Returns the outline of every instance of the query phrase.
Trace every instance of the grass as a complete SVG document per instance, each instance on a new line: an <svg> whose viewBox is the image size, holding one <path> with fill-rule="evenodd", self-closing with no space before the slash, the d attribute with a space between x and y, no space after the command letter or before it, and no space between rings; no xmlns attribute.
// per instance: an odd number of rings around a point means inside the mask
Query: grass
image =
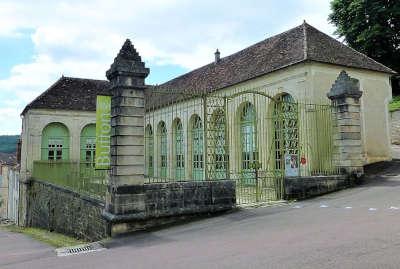
<svg viewBox="0 0 400 269"><path fill-rule="evenodd" d="M400 96L394 96L392 100L389 104L389 111L393 111L400 110Z"/></svg>
<svg viewBox="0 0 400 269"><path fill-rule="evenodd" d="M27 227L21 227L14 225L9 225L5 226L0 226L2 228L8 231L12 232L21 233L29 236L34 239L52 246L57 248L73 246L81 244L88 243L87 242L73 238L68 236L53 232L48 231L43 229Z"/></svg>

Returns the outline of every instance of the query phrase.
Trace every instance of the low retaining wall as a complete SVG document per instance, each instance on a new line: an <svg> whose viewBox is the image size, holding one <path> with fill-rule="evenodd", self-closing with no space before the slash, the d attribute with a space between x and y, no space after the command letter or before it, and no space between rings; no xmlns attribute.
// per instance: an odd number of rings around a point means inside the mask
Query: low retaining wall
<svg viewBox="0 0 400 269"><path fill-rule="evenodd" d="M116 190L118 202L122 205L134 204L138 208L143 208L143 211L128 212L121 206L116 214L111 214L105 211L103 202L74 192L70 190L36 179L31 179L29 186L28 222L30 226L42 228L91 241L102 239L111 233L115 234L157 226L173 222L200 214L224 211L234 208L236 203L235 190L235 182L230 180L214 181L190 182L158 183L121 187Z"/></svg>
<svg viewBox="0 0 400 269"><path fill-rule="evenodd" d="M46 229L78 238L93 241L101 239L107 236L107 223L101 215L105 204L101 201L87 197L55 185L35 179L31 179L29 188L28 224L33 227L37 227Z"/></svg>
<svg viewBox="0 0 400 269"><path fill-rule="evenodd" d="M349 184L348 176L344 175L337 175L335 176L322 176L300 177L291 177L285 178L285 184L284 182L285 190L285 199L303 199L324 194L346 188Z"/></svg>
<svg viewBox="0 0 400 269"><path fill-rule="evenodd" d="M122 207L118 209L118 212L104 212L104 217L112 223L112 234L116 234L172 222L183 216L191 216L199 214L220 212L232 209L236 206L235 180L221 180L219 181L176 182L168 183L160 183L146 184L139 186L133 186L119 187L115 192L114 204L128 205L136 203L136 210L132 211L127 211Z"/></svg>
<svg viewBox="0 0 400 269"><path fill-rule="evenodd" d="M391 140L392 144L400 144L400 110L398 110L390 112L391 126Z"/></svg>

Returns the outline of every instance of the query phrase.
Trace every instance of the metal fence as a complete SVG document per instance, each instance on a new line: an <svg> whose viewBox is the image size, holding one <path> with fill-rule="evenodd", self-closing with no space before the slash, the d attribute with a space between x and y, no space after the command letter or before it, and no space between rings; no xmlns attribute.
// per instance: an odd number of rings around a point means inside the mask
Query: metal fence
<svg viewBox="0 0 400 269"><path fill-rule="evenodd" d="M12 221L16 224L18 225L19 199L19 185L20 174L19 170L14 168L10 168L8 172L8 207L7 218Z"/></svg>
<svg viewBox="0 0 400 269"><path fill-rule="evenodd" d="M106 170L95 170L91 163L82 163L70 161L60 161L35 161L33 165L33 170L32 177L36 179L48 182L58 186L66 188L78 193L83 194L98 199L105 200L107 184L106 179Z"/></svg>
<svg viewBox="0 0 400 269"><path fill-rule="evenodd" d="M144 139L145 147L145 175L147 184L162 182L215 180L230 179L236 182L237 204L269 202L284 199L285 179L289 177L305 177L334 175L339 174L339 168L334 164L335 148L333 142L334 124L331 105L296 102L289 94L277 93L271 94L262 89L239 89L235 92L197 93L179 93L166 89L155 88L148 92L146 107ZM34 161L33 177L103 200L106 192L106 171L96 170L89 164L67 161Z"/></svg>
<svg viewBox="0 0 400 269"><path fill-rule="evenodd" d="M221 91L205 94L178 94L168 89L157 89L152 93L155 100L160 100L146 105L146 116L145 121L147 130L145 151L147 183L160 182L211 180L231 179L236 181L237 204L267 202L284 199L284 179L290 177L305 177L335 175L340 174L335 162L334 129L335 122L332 115L332 107L329 103L319 104L295 101L289 94L279 93L270 93L264 88L258 89L237 89L233 92ZM200 119L203 125L201 140L203 144L201 163L199 164L198 150L194 151L194 145L198 146L198 136L193 135L193 119ZM183 133L176 134L176 126L183 126ZM204 173L200 176L198 172L200 167Z"/></svg>

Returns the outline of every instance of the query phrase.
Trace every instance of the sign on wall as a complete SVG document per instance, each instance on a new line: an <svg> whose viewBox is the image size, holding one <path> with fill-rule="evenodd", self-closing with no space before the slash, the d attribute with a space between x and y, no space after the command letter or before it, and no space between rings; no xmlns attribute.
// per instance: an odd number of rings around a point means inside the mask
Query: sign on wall
<svg viewBox="0 0 400 269"><path fill-rule="evenodd" d="M299 170L298 163L299 165L298 159L298 155L296 154L285 154L285 176L292 177L299 176Z"/></svg>
<svg viewBox="0 0 400 269"><path fill-rule="evenodd" d="M110 145L111 123L110 121L111 117L111 96L97 96L96 109L96 141L95 164L95 169L110 169L110 165L111 161L110 156Z"/></svg>

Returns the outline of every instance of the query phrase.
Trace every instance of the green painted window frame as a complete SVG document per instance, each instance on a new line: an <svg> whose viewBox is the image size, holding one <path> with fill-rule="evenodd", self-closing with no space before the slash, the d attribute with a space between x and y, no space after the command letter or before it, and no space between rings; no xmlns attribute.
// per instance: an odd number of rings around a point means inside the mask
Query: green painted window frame
<svg viewBox="0 0 400 269"><path fill-rule="evenodd" d="M182 123L180 119L175 120L174 129L174 145L175 161L174 165L175 170L175 174L176 180L180 180L184 179L185 175L185 161L184 142L184 138L183 127Z"/></svg>
<svg viewBox="0 0 400 269"><path fill-rule="evenodd" d="M69 131L67 127L63 124L58 122L53 122L45 126L42 131L41 148L41 160L51 161L55 161L68 160L69 158L69 148L70 140Z"/></svg>
<svg viewBox="0 0 400 269"><path fill-rule="evenodd" d="M275 162L275 170L285 170L285 163L283 159L286 154L298 154L298 139L299 135L298 126L298 105L290 94L284 93L279 96L277 101L274 106L274 110L273 114L274 118Z"/></svg>
<svg viewBox="0 0 400 269"><path fill-rule="evenodd" d="M226 135L225 116L223 111L216 111L213 117L213 123L215 131L215 140L214 144L215 152L215 175L216 179L227 179L227 172L228 166L229 156L226 151Z"/></svg>
<svg viewBox="0 0 400 269"><path fill-rule="evenodd" d="M167 129L165 123L166 122L160 122L158 126L158 130L159 140L158 138L159 144L158 146L159 150L159 162L160 166L159 173L160 178L165 178L167 177L168 163L168 152Z"/></svg>
<svg viewBox="0 0 400 269"><path fill-rule="evenodd" d="M200 117L196 115L192 120L191 137L192 142L191 146L192 152L192 174L193 180L204 180L204 148L203 129L203 125L202 121Z"/></svg>
<svg viewBox="0 0 400 269"><path fill-rule="evenodd" d="M84 164L89 167L94 167L95 163L96 140L96 125L94 124L88 124L82 129L80 137L80 159L82 164Z"/></svg>
<svg viewBox="0 0 400 269"><path fill-rule="evenodd" d="M145 153L146 151L146 160L147 172L147 176L151 176L150 177L154 176L154 138L152 126L149 123L146 128L146 133L145 137L146 141L145 147L146 145Z"/></svg>
<svg viewBox="0 0 400 269"><path fill-rule="evenodd" d="M240 149L241 155L240 162L240 166L242 174L246 177L251 177L254 171L253 164L258 161L259 156L258 155L257 139L256 122L256 111L254 106L251 102L246 102L243 106L240 115Z"/></svg>

